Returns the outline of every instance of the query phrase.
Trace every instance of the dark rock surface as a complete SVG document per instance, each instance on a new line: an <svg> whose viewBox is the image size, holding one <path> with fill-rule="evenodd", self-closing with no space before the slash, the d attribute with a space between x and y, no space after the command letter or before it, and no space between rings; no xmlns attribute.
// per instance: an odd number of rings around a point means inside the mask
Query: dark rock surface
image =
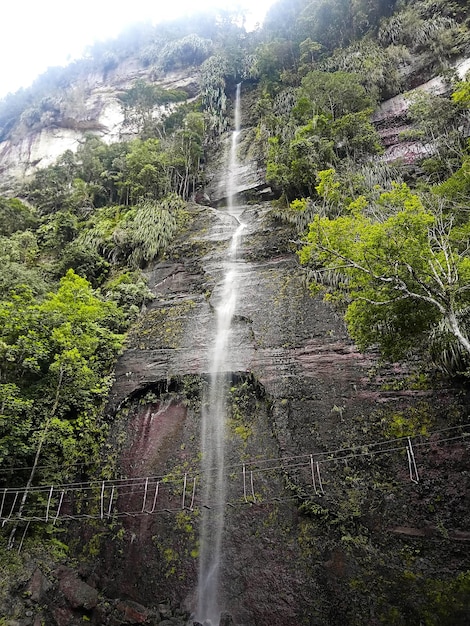
<svg viewBox="0 0 470 626"><path fill-rule="evenodd" d="M74 609L81 608L89 610L95 608L98 602L98 591L80 579L75 571L69 568L61 567L56 573L59 583L59 588L65 597L70 606Z"/></svg>
<svg viewBox="0 0 470 626"><path fill-rule="evenodd" d="M415 448L421 474L419 484L411 481L404 442L388 444L398 437L451 426L461 421L466 399L456 390L422 384L411 365L380 364L375 354L360 354L348 337L342 321L328 304L310 297L290 242L289 230L270 221L268 205L244 205L240 220L247 223L237 264L238 297L229 348L232 383L227 463L230 470L222 592L225 608L237 626L282 626L382 623L369 615L393 611L395 594L408 585L410 615L440 571L439 561L448 553L458 573L470 565L470 553L466 539L470 517L463 503L468 503L466 444L461 441L451 450L437 435L435 445ZM131 335L128 348L118 363L108 414L114 421L114 437L127 440L121 450L121 466L128 476L176 475L197 470L201 391L207 379L209 355L215 330L214 308L219 298L223 263L235 221L224 210L196 207L194 228L164 261L150 270L150 286L157 296ZM170 488L162 496L160 515L124 520L123 557L109 544L103 557L101 582L113 595L125 595L148 606L155 591L192 611L197 574L197 517L191 510L170 513L181 492ZM241 473L242 463L255 470L246 501ZM376 580L377 598L370 598L366 588ZM413 583L404 582L408 566L415 568ZM449 472L455 472L451 494L447 486ZM121 505L138 508L138 500ZM422 560L408 557L416 549Z"/></svg>

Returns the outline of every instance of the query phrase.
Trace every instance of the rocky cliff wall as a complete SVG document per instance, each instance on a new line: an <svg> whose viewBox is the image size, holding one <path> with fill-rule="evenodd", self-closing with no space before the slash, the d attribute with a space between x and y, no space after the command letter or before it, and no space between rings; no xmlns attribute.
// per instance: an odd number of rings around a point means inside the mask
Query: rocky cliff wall
<svg viewBox="0 0 470 626"><path fill-rule="evenodd" d="M2 178L2 186L6 189L19 179L31 176L37 169L52 165L67 149L75 152L87 133L93 133L109 144L130 137L129 130L123 127L123 114L119 96L139 79L150 81L166 89L185 89L190 98L197 96L199 79L194 68L184 71L166 73L159 77L154 76L151 69L142 67L136 60L131 60L108 72L87 74L70 86L57 101L53 112L47 111L38 123L30 127L20 120L7 140L0 142L0 174ZM410 122L407 118L407 110L414 94L421 91L441 95L449 89L442 77L436 77L403 94L398 95L380 104L372 117L385 147L384 159L388 161L401 160L407 163L412 163L423 156L432 153L432 146L416 141L401 140L400 134L411 129ZM253 190L269 195L270 191L264 180L265 173L256 164L254 160L247 159L239 181L238 192ZM218 168L210 165L207 174L207 193L214 203L224 202L224 173ZM465 58L456 62L452 68L460 79L464 78L470 67L470 59ZM227 135L221 140L227 150L230 140ZM246 142L250 141L249 133L245 130ZM249 144L245 148L249 153Z"/></svg>
<svg viewBox="0 0 470 626"><path fill-rule="evenodd" d="M108 72L91 74L87 74L77 80L55 98L53 109L45 111L38 120L31 124L20 119L7 140L0 142L0 174L3 181L22 179L30 176L39 168L43 168L55 163L58 157L68 150L75 152L87 133L95 134L108 144L131 137L130 130L123 127L124 117L119 97L139 79L154 82L165 89L185 89L190 99L198 92L198 78L194 71L169 72L156 80L149 68L144 68L135 61L129 61Z"/></svg>
<svg viewBox="0 0 470 626"><path fill-rule="evenodd" d="M452 581L469 565L467 450L465 436L450 444L437 432L461 423L466 401L457 389L434 388L409 368L380 364L375 354L360 354L348 338L343 325L330 306L308 295L301 270L291 249L289 229L271 220L269 203L245 205L241 218L247 225L239 260L237 304L230 348L231 387L228 401L231 407L227 438L230 479L224 544L223 589L224 607L238 626L367 624L390 623L394 614L418 615L433 588L443 578ZM209 352L215 329L214 304L218 298L222 264L234 224L224 210L193 206L193 229L165 260L154 267L149 276L156 299L140 319L119 362L109 409L116 441L125 440L120 452L123 471L135 476L151 474L178 476L197 470L202 390L207 383ZM142 521L126 520L122 543L103 546L99 585L115 596L124 596L148 606L156 594L192 610L197 573L197 514L186 510L177 515L168 513ZM406 449L408 433L413 439L419 477L410 474ZM245 503L242 467L255 475ZM168 510L177 492L167 494ZM443 571L442 561L454 564Z"/></svg>
<svg viewBox="0 0 470 626"><path fill-rule="evenodd" d="M381 363L375 353L361 354L349 340L342 320L330 305L310 296L292 244L296 233L272 218L270 202L242 203L241 220L246 223L238 264L238 297L230 346L227 445L229 483L222 583L227 626L322 626L396 624L466 624L470 618L468 572L470 565L468 442L468 398L464 388L447 388L444 382L428 379L411 366ZM14 608L25 626L42 623L72 626L88 621L94 624L190 624L197 578L199 489L182 504L183 477L199 473L201 408L209 370L209 356L216 325L214 309L220 293L224 262L235 224L224 208L223 167L216 167L211 181L214 206L190 205L191 224L167 255L148 270L149 285L156 298L135 324L116 369L116 378L106 413L112 432L103 454L124 478L162 477L157 509L142 515L142 492L131 490L118 496L115 517L81 525L71 522L68 531L72 570L48 570L46 563L27 580L18 581L18 598L31 594ZM261 174L252 162L241 171L240 195L251 189L266 190Z"/></svg>
<svg viewBox="0 0 470 626"><path fill-rule="evenodd" d="M388 162L399 160L405 163L411 164L433 153L433 146L419 141L401 139L399 134L409 132L413 126L407 115L408 109L415 96L421 93L428 93L434 95L443 95L449 92L449 86L442 77L438 76L416 87L405 94L400 94L380 104L372 117L372 121L376 126L385 148L383 159ZM463 80L470 68L470 58L465 58L458 61L449 69L454 71L459 80Z"/></svg>
<svg viewBox="0 0 470 626"><path fill-rule="evenodd" d="M294 232L272 218L270 202L243 204L240 218L246 225L237 264L238 297L230 343L227 440L228 503L224 510L225 523L222 592L225 626L328 626L420 623L430 611L441 619L436 624L467 624L470 613L467 572L470 568L468 441L468 398L464 391L430 380L409 366L381 364L375 354L360 354L347 336L342 320L328 304L310 296L291 244ZM136 481L141 487L118 490L111 518L67 524L68 568L49 567L50 558L39 557L30 568L30 577L18 580L14 606L10 605L7 614L21 616L20 626L98 624L191 625L197 576L200 483L189 480L184 494L184 477L199 477L201 408L208 379L209 355L215 332L215 306L219 298L224 262L235 225L227 210L191 204L192 223L163 259L150 268L147 275L156 300L140 315L116 368L116 378L106 415L112 429L103 453L103 463L115 468L113 476ZM153 514L148 512L155 497L157 479L160 486ZM144 477L152 478L150 492L143 492Z"/></svg>

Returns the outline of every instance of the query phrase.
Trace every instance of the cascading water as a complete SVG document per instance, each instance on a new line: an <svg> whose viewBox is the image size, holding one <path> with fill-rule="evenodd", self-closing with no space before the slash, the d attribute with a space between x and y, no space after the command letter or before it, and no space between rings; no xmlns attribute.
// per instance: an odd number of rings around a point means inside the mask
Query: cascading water
<svg viewBox="0 0 470 626"><path fill-rule="evenodd" d="M216 308L217 316L217 329L210 361L210 381L208 394L203 403L202 426L202 467L203 495L202 519L200 539L199 576L198 582L196 619L203 624L218 625L220 616L219 584L221 564L226 494L226 485L224 468L226 412L226 398L229 376L227 358L231 324L235 309L237 293L237 272L236 265L237 253L244 224L240 222L240 212L234 204L237 174L237 146L240 129L240 86L238 84L235 103L235 127L233 132L229 157L226 189L227 193L227 212L234 220L235 231L232 236L228 258L223 268L224 278L219 302Z"/></svg>

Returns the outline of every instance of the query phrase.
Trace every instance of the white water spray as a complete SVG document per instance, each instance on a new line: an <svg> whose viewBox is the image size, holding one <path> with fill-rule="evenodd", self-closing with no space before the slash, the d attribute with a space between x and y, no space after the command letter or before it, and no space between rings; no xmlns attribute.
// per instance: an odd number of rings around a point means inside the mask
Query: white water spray
<svg viewBox="0 0 470 626"><path fill-rule="evenodd" d="M202 474L203 486L202 519L200 538L199 572L196 619L201 623L218 626L221 610L219 593L226 494L226 484L224 468L226 412L226 397L230 374L227 361L231 324L235 309L237 294L237 280L236 257L244 224L239 221L240 212L234 205L237 175L237 146L240 129L240 85L237 85L235 106L235 127L233 132L229 158L226 188L227 196L227 213L234 218L235 230L232 236L228 258L224 266L224 279L219 302L216 308L217 316L217 329L210 361L210 382L208 396L203 401L202 428Z"/></svg>

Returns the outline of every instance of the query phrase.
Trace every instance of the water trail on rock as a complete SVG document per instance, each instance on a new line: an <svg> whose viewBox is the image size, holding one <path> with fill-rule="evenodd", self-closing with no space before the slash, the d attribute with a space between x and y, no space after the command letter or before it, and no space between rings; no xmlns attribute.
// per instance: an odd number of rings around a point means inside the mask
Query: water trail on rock
<svg viewBox="0 0 470 626"><path fill-rule="evenodd" d="M235 231L232 236L227 260L224 264L223 271L224 278L218 303L216 307L217 325L209 366L210 381L207 397L203 399L201 444L202 450L202 475L203 487L202 518L200 538L199 571L196 618L200 623L218 625L221 611L219 592L226 495L226 485L224 467L225 453L226 398L230 376L228 354L231 324L235 309L237 296L237 270L236 265L237 253L244 224L240 222L240 212L234 204L237 179L237 146L240 129L240 86L238 84L235 105L235 125L232 137L228 165L226 189L227 195L227 213L233 217Z"/></svg>

